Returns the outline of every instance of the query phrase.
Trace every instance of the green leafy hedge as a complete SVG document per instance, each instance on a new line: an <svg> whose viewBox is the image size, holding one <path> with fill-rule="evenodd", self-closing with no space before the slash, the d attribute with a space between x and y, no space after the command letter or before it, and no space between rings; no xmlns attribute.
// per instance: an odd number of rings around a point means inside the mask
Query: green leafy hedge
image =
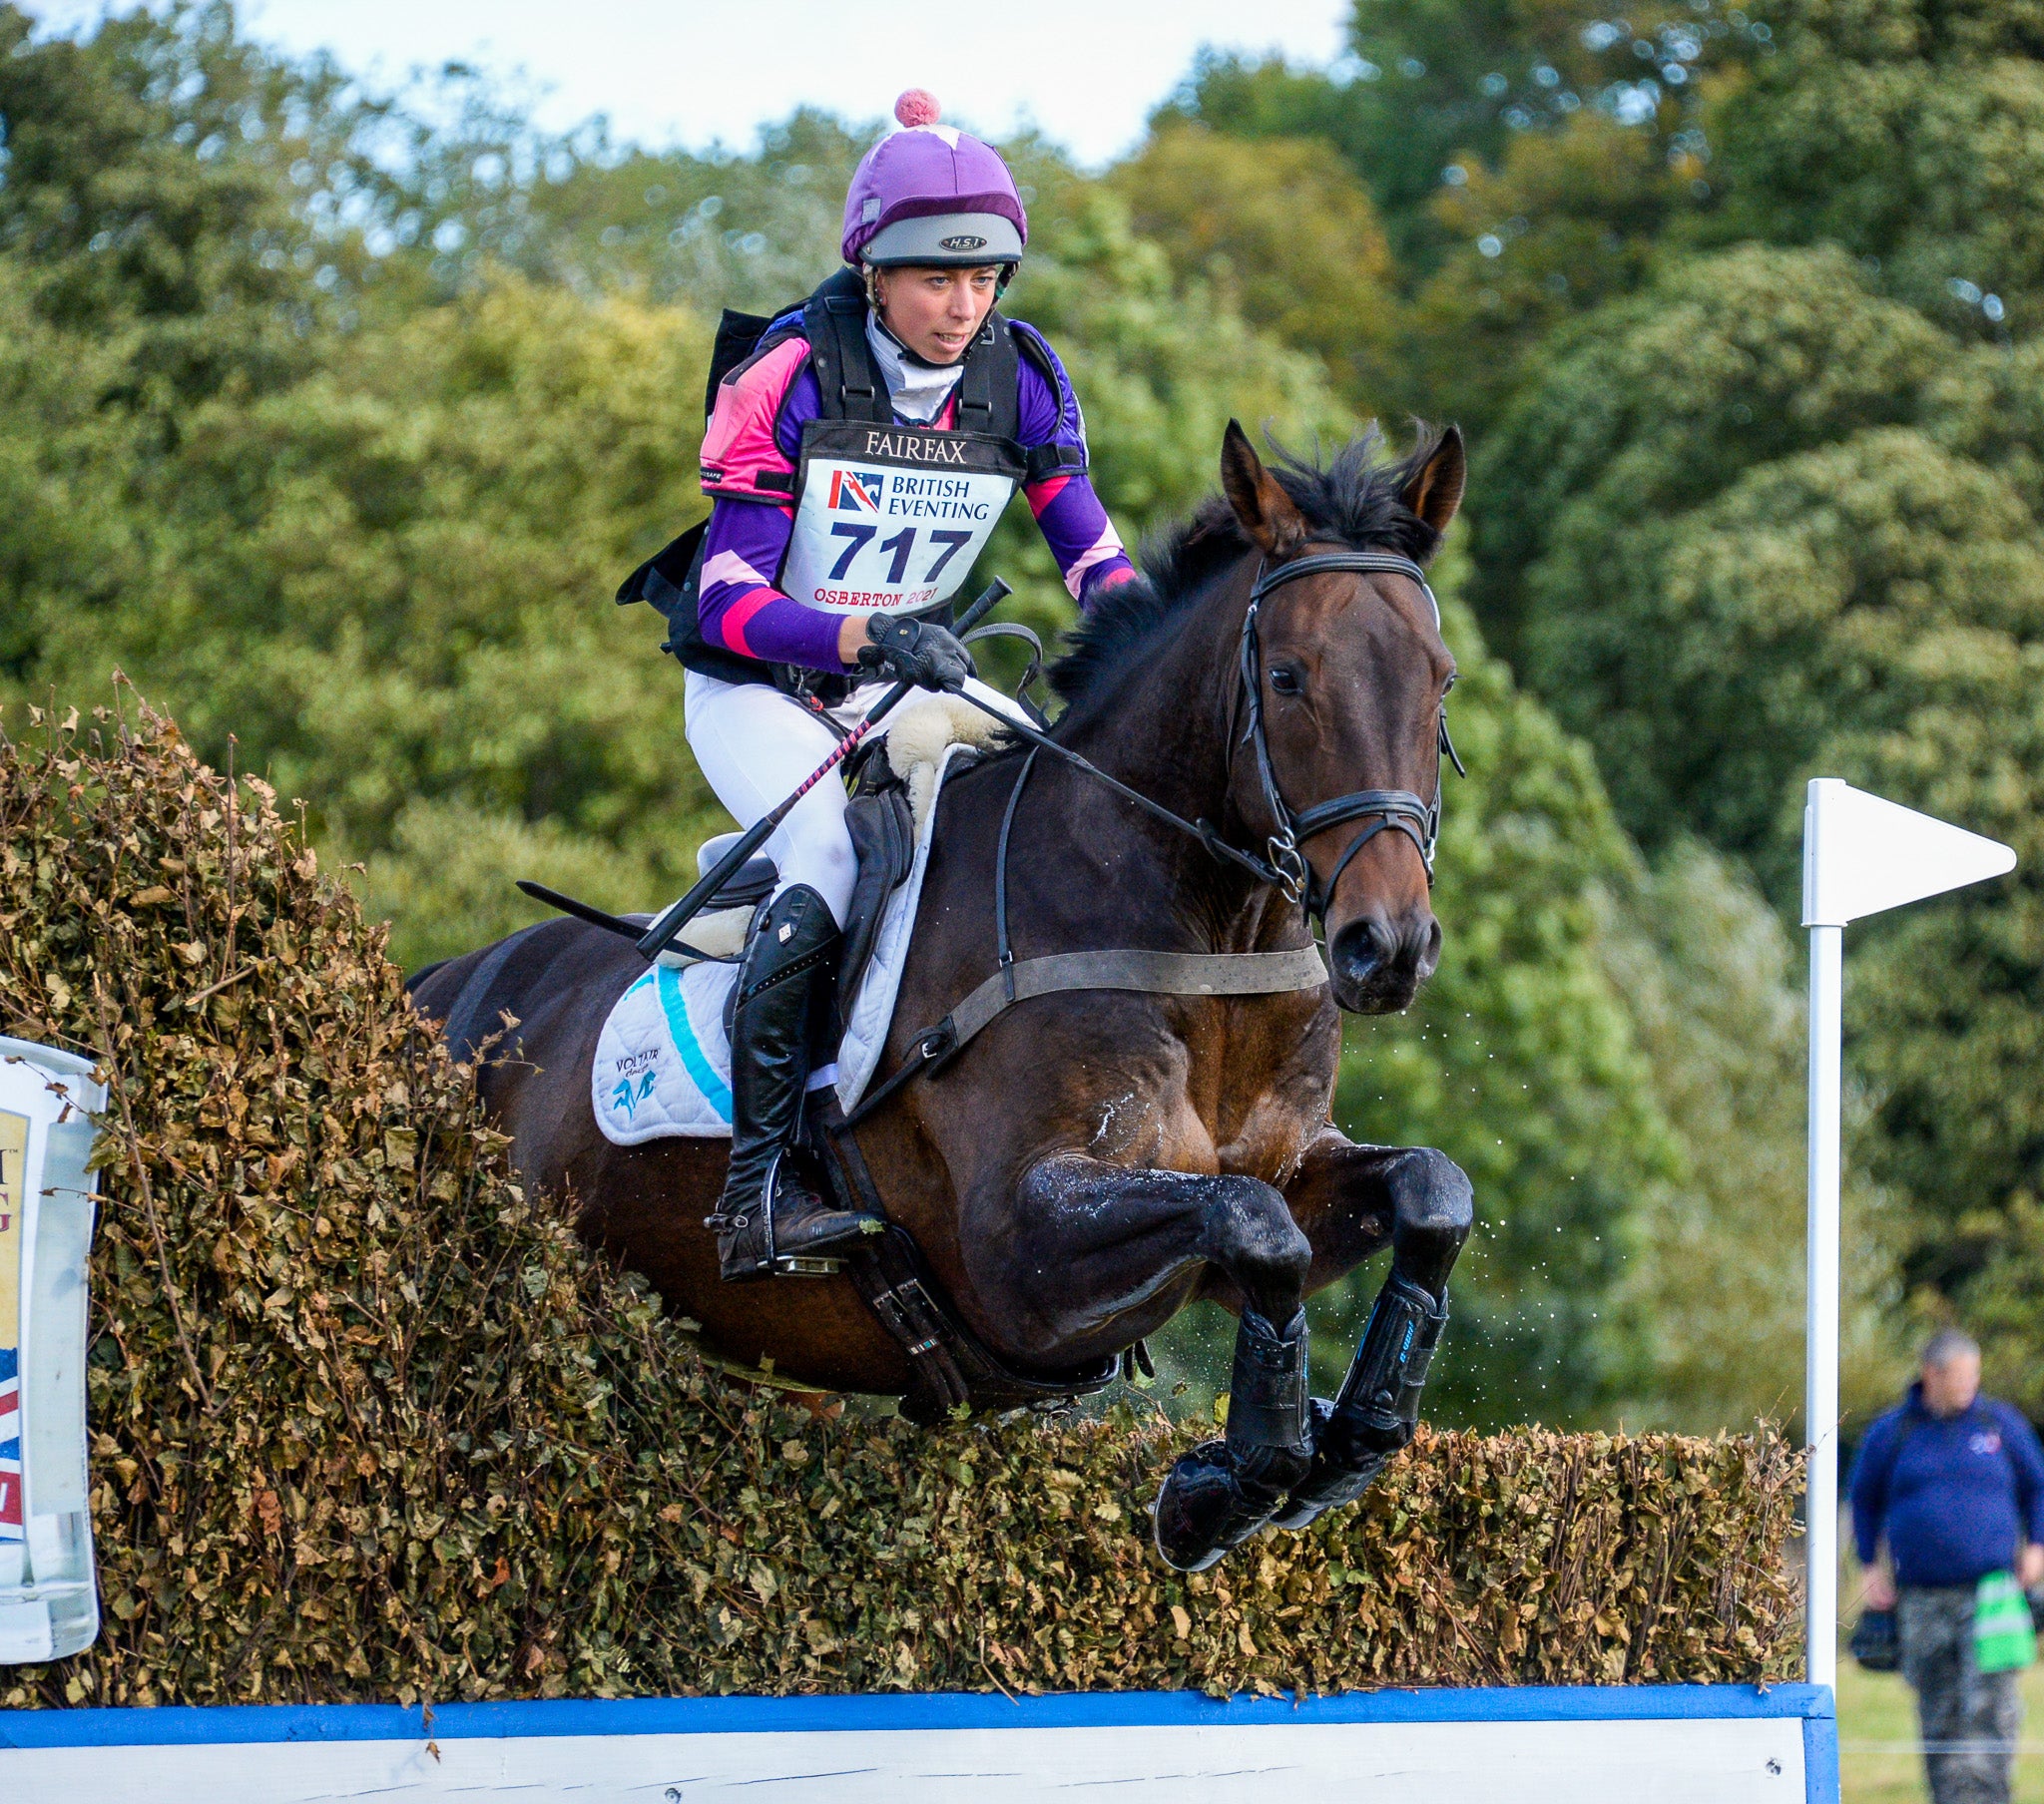
<svg viewBox="0 0 2044 1804"><path fill-rule="evenodd" d="M382 943L257 781L234 785L200 765L169 722L140 709L130 722L34 719L20 743L0 743L0 1030L93 1054L110 1077L89 1377L105 1634L87 1655L0 1675L0 1704L150 1703L909 1688L1332 1688L1379 1684L1755 1680L1787 1674L1796 1599L1781 1556L1799 1474L1777 1439L1426 1434L1357 1510L1257 1542L1204 1578L1170 1574L1148 1546L1146 1506L1171 1455L1212 1424L1172 1424L1145 1401L1096 1421L974 1423L927 1435L894 1418L836 1414L718 1377L641 1283L586 1254L552 1206L523 1194L466 1079L411 1014Z"/></svg>

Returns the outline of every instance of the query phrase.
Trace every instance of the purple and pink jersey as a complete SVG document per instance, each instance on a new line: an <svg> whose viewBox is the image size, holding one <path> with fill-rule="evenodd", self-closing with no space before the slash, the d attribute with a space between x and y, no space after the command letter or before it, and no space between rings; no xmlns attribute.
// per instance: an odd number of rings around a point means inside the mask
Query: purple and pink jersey
<svg viewBox="0 0 2044 1804"><path fill-rule="evenodd" d="M722 385L701 453L703 490L715 503L705 542L699 606L700 631L711 645L743 657L830 673L845 671L837 653L841 616L804 607L773 586L793 529L792 483L804 424L821 414L821 399L806 340L797 334L742 367ZM1134 575L1133 566L1083 467L1025 486L1023 492L1074 599L1086 609L1108 588ZM1034 327L1011 320L1011 330L1030 336L1050 374L1027 354L1018 358L1019 445L1028 450L1053 443L1085 450L1083 416L1064 368ZM955 423L956 390L931 426L949 430Z"/></svg>

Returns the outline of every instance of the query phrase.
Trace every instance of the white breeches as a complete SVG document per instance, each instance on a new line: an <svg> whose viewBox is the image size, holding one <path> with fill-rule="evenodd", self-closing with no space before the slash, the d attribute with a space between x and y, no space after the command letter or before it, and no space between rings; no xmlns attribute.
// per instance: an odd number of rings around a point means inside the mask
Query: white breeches
<svg viewBox="0 0 2044 1804"><path fill-rule="evenodd" d="M686 733L700 767L722 803L746 829L771 811L826 759L839 741L824 722L795 700L767 683L730 683L691 670L687 675L685 694ZM856 856L844 822L847 794L834 772L809 791L762 847L779 868L778 890L804 883L821 895L841 927L856 879ZM886 694L892 682L879 679L862 684L829 714L841 727L851 728ZM967 679L967 691L1013 717L1025 719L1013 699L977 679ZM884 737L888 722L882 721L873 736Z"/></svg>

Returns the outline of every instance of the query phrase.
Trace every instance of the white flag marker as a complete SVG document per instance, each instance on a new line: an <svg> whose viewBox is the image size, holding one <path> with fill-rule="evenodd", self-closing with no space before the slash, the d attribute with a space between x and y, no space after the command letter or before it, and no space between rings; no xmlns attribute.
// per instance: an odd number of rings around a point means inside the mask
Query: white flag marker
<svg viewBox="0 0 2044 1804"><path fill-rule="evenodd" d="M1829 778L1810 780L1805 807L1802 920L1810 934L1805 1387L1807 1607L1808 1682L1834 1686L1836 1659L1838 1338L1842 930L1853 920L2004 874L2017 864L2011 848Z"/></svg>

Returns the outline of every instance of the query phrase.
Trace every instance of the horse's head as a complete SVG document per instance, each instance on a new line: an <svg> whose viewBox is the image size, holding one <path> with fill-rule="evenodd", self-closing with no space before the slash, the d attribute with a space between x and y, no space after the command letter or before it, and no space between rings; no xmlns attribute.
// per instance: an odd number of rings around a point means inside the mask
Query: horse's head
<svg viewBox="0 0 2044 1804"><path fill-rule="evenodd" d="M1231 421L1222 452L1223 487L1240 525L1264 558L1246 638L1245 684L1253 683L1251 728L1260 710L1270 758L1238 758L1235 801L1248 821L1270 823L1281 851L1283 813L1291 817L1311 896L1323 912L1332 987L1340 1006L1356 1013L1403 1010L1438 964L1442 930L1430 907L1428 863L1439 794L1443 698L1455 673L1427 590L1410 570L1360 570L1304 563L1320 555L1376 551L1425 558L1457 512L1466 479L1462 439L1454 427L1426 442L1397 471L1370 474L1395 486L1397 537L1377 547L1314 522L1262 461L1239 425Z"/></svg>

